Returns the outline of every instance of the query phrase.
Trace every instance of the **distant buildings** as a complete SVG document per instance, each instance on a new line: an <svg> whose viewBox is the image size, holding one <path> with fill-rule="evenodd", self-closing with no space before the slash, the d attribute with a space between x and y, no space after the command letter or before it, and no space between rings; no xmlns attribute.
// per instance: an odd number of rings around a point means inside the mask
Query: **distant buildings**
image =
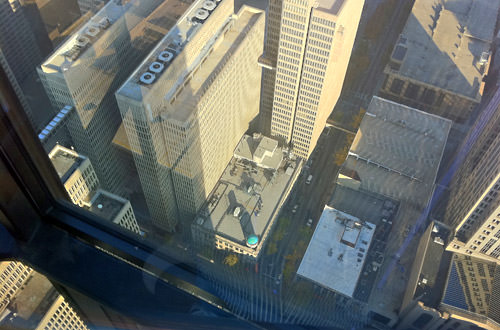
<svg viewBox="0 0 500 330"><path fill-rule="evenodd" d="M64 299L62 296L57 293L52 285L45 277L19 262L9 261L0 262L0 328L4 329L28 329L45 330L60 329L89 330L83 321Z"/></svg>
<svg viewBox="0 0 500 330"><path fill-rule="evenodd" d="M340 94L355 38L364 1L360 0L323 0L319 1L307 0L301 1L284 0L280 1L270 1L265 51L259 62L264 67L262 87L261 121L264 133L269 133L292 145L295 153L301 157L308 158L324 128L327 119L334 107Z"/></svg>
<svg viewBox="0 0 500 330"><path fill-rule="evenodd" d="M101 217L125 228L137 234L142 234L129 201L109 192L99 189L99 182L93 167L88 158L62 146L58 145L49 153L49 157L73 203L80 206Z"/></svg>
<svg viewBox="0 0 500 330"><path fill-rule="evenodd" d="M491 44L493 40L500 2L496 0L436 1L417 0L399 40L394 49L385 71L385 79L380 92L381 96L418 109L439 115L459 123L465 123L474 108L481 100L484 84L483 79L488 72L491 55Z"/></svg>
<svg viewBox="0 0 500 330"><path fill-rule="evenodd" d="M301 169L301 164L299 160L294 161L283 158L283 150L278 147L278 142L265 137L244 135L237 147L231 160L191 227L193 240L201 249L214 248L231 251L254 258L258 257L285 201Z"/></svg>
<svg viewBox="0 0 500 330"><path fill-rule="evenodd" d="M129 1L111 1L96 15L62 44L37 70L54 107L60 109L67 105L74 106L76 115L67 123L76 151L89 157L103 187L119 195L123 194L124 174L126 165L119 161L116 149L112 147L112 140L121 123L121 119L114 93L142 58L168 30L175 23L176 15L181 15L188 5L178 0L163 1L159 0L133 0Z"/></svg>
<svg viewBox="0 0 500 330"><path fill-rule="evenodd" d="M232 0L214 1L196 1L177 23L175 29L168 33L116 94L128 138L153 222L157 227L173 232L179 220L191 222L216 184L231 158L238 142L258 113L260 70L256 61L262 50L264 31L264 13L260 10L245 6L235 15ZM189 223L186 228L189 234Z"/></svg>
<svg viewBox="0 0 500 330"><path fill-rule="evenodd" d="M364 265L376 227L373 223L361 221L357 218L328 206L325 206L315 231L298 269L297 274L302 277L309 279L321 286L335 291L345 296L352 298Z"/></svg>
<svg viewBox="0 0 500 330"><path fill-rule="evenodd" d="M446 249L485 260L500 262L500 153L500 132L498 128L500 124L500 94L498 91L470 131L458 156L463 158L450 184L450 195L442 221L452 229L452 238Z"/></svg>

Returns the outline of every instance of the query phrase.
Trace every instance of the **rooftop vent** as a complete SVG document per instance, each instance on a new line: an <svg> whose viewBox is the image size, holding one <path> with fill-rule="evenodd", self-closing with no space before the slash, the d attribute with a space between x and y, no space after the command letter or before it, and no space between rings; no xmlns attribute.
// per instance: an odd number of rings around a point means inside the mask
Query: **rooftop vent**
<svg viewBox="0 0 500 330"><path fill-rule="evenodd" d="M202 9L205 9L209 11L213 11L216 7L217 6L215 2L210 0L208 0L204 2L202 7L204 8Z"/></svg>
<svg viewBox="0 0 500 330"><path fill-rule="evenodd" d="M170 62L173 57L173 54L171 52L165 51L163 51L159 54L158 59L159 60L163 62Z"/></svg>
<svg viewBox="0 0 500 330"><path fill-rule="evenodd" d="M199 21L203 21L208 18L209 14L209 12L207 10L203 9L199 9L196 11L195 18Z"/></svg>
<svg viewBox="0 0 500 330"><path fill-rule="evenodd" d="M99 22L99 26L104 29L105 29L110 26L110 21L108 17L103 17Z"/></svg>
<svg viewBox="0 0 500 330"><path fill-rule="evenodd" d="M482 64L486 64L489 58L490 54L489 52L482 52L481 57L479 63Z"/></svg>
<svg viewBox="0 0 500 330"><path fill-rule="evenodd" d="M149 66L149 70L152 72L156 73L160 73L162 72L164 68L164 64L155 61Z"/></svg>
<svg viewBox="0 0 500 330"><path fill-rule="evenodd" d="M94 37L98 35L100 31L100 29L98 27L94 26L89 26L86 31L86 34L91 37Z"/></svg>
<svg viewBox="0 0 500 330"><path fill-rule="evenodd" d="M90 40L85 36L84 36L81 35L77 37L75 41L75 46L77 46L79 48L83 48L85 47L89 44Z"/></svg>
<svg viewBox="0 0 500 330"><path fill-rule="evenodd" d="M155 78L156 78L155 75L149 72L145 72L145 73L141 75L140 80L143 84L147 84L148 85L154 82Z"/></svg>

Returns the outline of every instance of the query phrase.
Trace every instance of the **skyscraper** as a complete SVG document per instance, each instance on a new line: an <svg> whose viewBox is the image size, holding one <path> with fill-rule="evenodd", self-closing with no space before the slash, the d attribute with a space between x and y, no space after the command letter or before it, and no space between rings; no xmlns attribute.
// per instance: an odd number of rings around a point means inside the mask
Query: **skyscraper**
<svg viewBox="0 0 500 330"><path fill-rule="evenodd" d="M123 181L124 164L118 160L117 150L112 147L112 140L121 123L121 119L114 94L120 85L142 58L175 22L175 17L182 14L189 4L176 0L133 0L129 1L111 1L88 22L57 49L39 68L39 74L54 107L59 109L67 105L73 106L77 115L72 117L67 123L76 150L90 158L101 184L106 189L121 196L123 189Z"/></svg>
<svg viewBox="0 0 500 330"><path fill-rule="evenodd" d="M470 131L462 152L466 155L457 172L450 183L450 197L444 217L443 222L451 227L453 231L453 237L447 249L484 259L500 262L500 131L500 90L492 99Z"/></svg>
<svg viewBox="0 0 500 330"><path fill-rule="evenodd" d="M260 10L245 6L235 16L233 0L207 1L199 0L194 3L190 9L178 22L175 29L164 37L154 50L117 93L117 98L151 216L155 225L166 230L173 230L178 220L192 220L219 179L232 156L234 149L254 118L258 115L259 90L261 70L256 62L262 51L264 32L264 13Z"/></svg>
<svg viewBox="0 0 500 330"><path fill-rule="evenodd" d="M364 2L363 0L283 0L270 2L265 50L260 62L264 68L263 91L261 109L261 115L264 132L268 131L268 121L271 116L270 134L292 144L294 152L305 159L310 155L340 94L357 30ZM270 94L273 78L274 80L274 94L270 113ZM279 29L279 39L277 34Z"/></svg>

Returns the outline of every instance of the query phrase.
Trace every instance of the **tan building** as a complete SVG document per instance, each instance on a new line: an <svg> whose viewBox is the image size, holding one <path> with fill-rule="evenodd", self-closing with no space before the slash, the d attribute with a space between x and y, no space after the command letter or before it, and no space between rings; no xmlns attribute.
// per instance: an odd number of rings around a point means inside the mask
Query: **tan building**
<svg viewBox="0 0 500 330"><path fill-rule="evenodd" d="M141 233L131 206L129 201L121 197L101 189L98 189L100 185L91 163L88 158L62 146L56 145L49 155L49 157L73 203L90 211L98 215L103 218L128 229L138 234Z"/></svg>
<svg viewBox="0 0 500 330"><path fill-rule="evenodd" d="M56 145L49 154L49 157L61 180L73 203L82 207L86 201L89 201L92 195L97 189L99 185L99 182L89 159L84 156L79 154L73 150L57 145Z"/></svg>
<svg viewBox="0 0 500 330"><path fill-rule="evenodd" d="M442 222L451 227L453 235L446 249L488 260L500 262L500 133L498 129L500 122L500 93L495 96L470 131L469 135L465 141L471 141L464 144L458 157L464 157L450 184L450 195Z"/></svg>
<svg viewBox="0 0 500 330"><path fill-rule="evenodd" d="M271 1L268 15L269 19L267 31L269 37L266 41L265 52L260 61L264 69L263 90L261 112L262 121L269 120L270 98L268 90L272 90L271 83L275 73L270 132L272 136L278 137L284 142L292 144L294 153L306 159L313 150L330 114L335 106L341 91L364 3L364 0L284 0L280 2ZM278 22L277 12L280 12L280 18ZM279 28L279 41L276 33ZM264 126L263 131L268 131Z"/></svg>
<svg viewBox="0 0 500 330"><path fill-rule="evenodd" d="M381 96L461 123L465 122L474 108L480 103L483 92L483 78L488 72L491 55L491 44L494 34L500 2L496 0L474 0L458 1L416 0L400 38L393 51L389 62L384 71L385 79L380 92Z"/></svg>
<svg viewBox="0 0 500 330"><path fill-rule="evenodd" d="M140 234L141 232L136 220L133 210L129 201L118 196L100 189L99 189L88 203L84 203L83 207L103 218L121 226L135 233Z"/></svg>
<svg viewBox="0 0 500 330"><path fill-rule="evenodd" d="M244 5L238 14L234 14L234 2L230 0L214 1L199 0L195 2L172 30L163 39L116 94L124 123L151 216L155 225L166 230L173 231L179 219L188 221L192 220L214 187L229 161L238 142L258 113L260 91L259 87L261 72L256 60L262 52L264 32L264 12Z"/></svg>
<svg viewBox="0 0 500 330"><path fill-rule="evenodd" d="M61 330L65 329L78 330L88 330L86 325L64 299L61 295L59 295L38 325L34 330Z"/></svg>
<svg viewBox="0 0 500 330"><path fill-rule="evenodd" d="M2 314L9 304L14 298L23 285L28 279L33 271L30 267L26 266L19 262L6 261L0 263L0 316Z"/></svg>

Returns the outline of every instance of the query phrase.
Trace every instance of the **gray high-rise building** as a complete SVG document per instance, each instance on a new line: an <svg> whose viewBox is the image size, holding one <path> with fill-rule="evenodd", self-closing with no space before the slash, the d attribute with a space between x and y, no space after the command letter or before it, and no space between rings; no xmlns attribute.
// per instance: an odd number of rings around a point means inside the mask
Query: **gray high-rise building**
<svg viewBox="0 0 500 330"><path fill-rule="evenodd" d="M264 33L264 11L245 6L235 15L234 2L230 0L214 1L198 0L177 23L176 27L162 40L117 93L117 97L126 130L153 222L158 227L172 232L179 220L188 221L192 220L216 184L232 156L234 149L252 121L258 114L261 71L256 61L262 52Z"/></svg>
<svg viewBox="0 0 500 330"><path fill-rule="evenodd" d="M292 145L294 153L306 159L313 150L330 114L336 103L341 91L364 3L364 0L282 0L280 1L270 1L265 52L259 61L264 68L263 90L261 109L261 121L264 131ZM272 107L271 106L271 91L273 92Z"/></svg>
<svg viewBox="0 0 500 330"><path fill-rule="evenodd" d="M100 182L105 189L122 196L124 181L122 177L125 167L119 159L116 148L112 148L112 140L121 123L121 119L114 93L140 61L175 22L177 16L181 15L189 4L176 0L132 0L130 1L111 1L88 22L57 49L38 69L41 79L54 107L60 109L67 105L74 106L76 114L67 123L75 148L78 152L89 157L94 167Z"/></svg>

